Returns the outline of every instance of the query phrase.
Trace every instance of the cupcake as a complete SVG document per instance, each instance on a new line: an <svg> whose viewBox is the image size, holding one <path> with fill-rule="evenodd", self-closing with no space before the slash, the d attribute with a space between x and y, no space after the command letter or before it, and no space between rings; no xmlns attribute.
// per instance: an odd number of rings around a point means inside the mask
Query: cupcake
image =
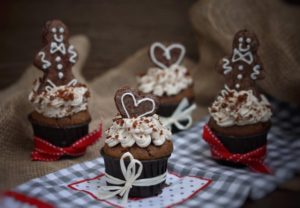
<svg viewBox="0 0 300 208"><path fill-rule="evenodd" d="M147 72L138 77L138 90L144 93L151 93L158 97L160 105L157 111L157 114L163 117L167 118L171 117L174 112L178 107L181 102L185 99L188 101L185 109L191 106L194 101L193 84L193 80L190 74L188 69L184 66L180 65L184 57L185 53L185 49L183 45L179 44L172 44L167 47L160 43L156 42L151 45L149 55L150 53L150 58L154 65L157 66L149 68ZM180 123L181 123L186 127L182 129L188 128L191 123L186 121L188 119L182 119ZM168 126L172 128L173 133L180 130L174 124ZM195 109L193 105L192 110Z"/></svg>
<svg viewBox="0 0 300 208"><path fill-rule="evenodd" d="M157 114L155 114L158 104L157 98L149 94L144 94L128 87L118 89L115 95L115 100L116 106L120 114L113 119L113 123L105 132L106 137L105 144L101 151L104 158L105 166L105 173L115 177L124 180L120 164L120 160L125 153L130 153L134 159L140 161L142 165L142 170L138 179L147 179L159 176L166 175L168 158L169 158L173 150L173 145L171 139L172 134L167 128L163 126ZM157 184L145 186L137 186L133 185L129 192L129 197L148 197L155 196L161 193L165 183L165 178ZM129 161L125 161L127 168ZM108 185L112 185L108 181Z"/></svg>
<svg viewBox="0 0 300 208"><path fill-rule="evenodd" d="M34 86L29 95L29 100L35 110L29 116L29 120L33 126L34 136L46 141L51 144L57 147L69 147L81 138L87 135L89 130L89 125L91 118L88 109L88 99L90 95L88 88L74 77L72 71L72 67L78 59L78 55L73 45L69 44L69 32L64 23L58 20L55 20L46 22L43 32L42 38L44 47L37 54L34 61L34 65L43 72L43 76L34 81Z"/></svg>
<svg viewBox="0 0 300 208"><path fill-rule="evenodd" d="M270 119L272 114L270 104L266 97L257 89L256 80L264 78L263 70L263 66L257 53L259 43L255 34L246 30L240 30L235 36L233 42L233 51L231 56L222 58L218 70L225 78L225 87L217 97L209 109L210 117L206 129L208 126L208 132L212 133L231 154L249 155L257 150L263 149L258 160L263 160L266 149L267 139L267 135L271 125ZM239 160L234 160L228 156L219 157L218 154L214 153L215 158L227 161L226 164L235 165L239 165ZM215 146L211 149L215 151Z"/></svg>

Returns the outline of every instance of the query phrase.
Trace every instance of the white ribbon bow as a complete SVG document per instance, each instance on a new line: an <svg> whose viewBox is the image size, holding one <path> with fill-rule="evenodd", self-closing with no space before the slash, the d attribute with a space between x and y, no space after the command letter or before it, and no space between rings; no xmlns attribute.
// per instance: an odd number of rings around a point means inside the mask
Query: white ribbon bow
<svg viewBox="0 0 300 208"><path fill-rule="evenodd" d="M178 129L183 130L188 129L192 124L192 117L191 115L192 111L196 109L196 104L191 105L189 108L185 108L189 105L189 102L187 98L184 98L180 103L174 112L170 117L164 117L160 116L160 118L164 126L170 128L174 124ZM179 122L181 121L187 121L189 122L185 125L183 125Z"/></svg>
<svg viewBox="0 0 300 208"><path fill-rule="evenodd" d="M120 162L121 170L125 180L120 179L112 176L106 173L105 172L106 180L107 182L114 185L108 186L102 186L99 191L98 195L100 199L108 199L113 197L119 194L122 198L122 204L126 204L128 200L128 196L131 188L133 187L131 186L151 186L159 184L166 180L167 172L167 170L164 174L151 178L141 179L137 180L137 178L141 175L143 168L143 167L142 163L138 160L134 159L134 158L130 152L127 152L121 156ZM125 165L124 160L127 157L129 157L129 163L127 167L127 169Z"/></svg>

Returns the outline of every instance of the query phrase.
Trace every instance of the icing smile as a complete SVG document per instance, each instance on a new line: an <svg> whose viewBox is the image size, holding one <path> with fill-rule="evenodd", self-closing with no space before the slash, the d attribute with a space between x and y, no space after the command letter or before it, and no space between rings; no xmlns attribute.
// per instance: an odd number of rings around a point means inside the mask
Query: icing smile
<svg viewBox="0 0 300 208"><path fill-rule="evenodd" d="M244 52L245 52L249 51L251 47L250 48L251 39L249 38L246 39L246 45L243 37L241 37L240 39L239 37L239 51ZM245 47L242 46L245 45Z"/></svg>
<svg viewBox="0 0 300 208"><path fill-rule="evenodd" d="M64 28L62 27L58 28L53 28L51 29L52 33L54 33L53 37L55 41L59 42L63 42L64 38ZM62 34L57 34L57 33L61 33Z"/></svg>
<svg viewBox="0 0 300 208"><path fill-rule="evenodd" d="M239 51L244 52L246 52L250 50L250 45L248 44L246 44L246 47L243 47L243 43L239 43Z"/></svg>
<svg viewBox="0 0 300 208"><path fill-rule="evenodd" d="M53 36L55 41L60 42L62 42L64 39L64 37L61 33L58 38L57 34L53 34L55 35Z"/></svg>

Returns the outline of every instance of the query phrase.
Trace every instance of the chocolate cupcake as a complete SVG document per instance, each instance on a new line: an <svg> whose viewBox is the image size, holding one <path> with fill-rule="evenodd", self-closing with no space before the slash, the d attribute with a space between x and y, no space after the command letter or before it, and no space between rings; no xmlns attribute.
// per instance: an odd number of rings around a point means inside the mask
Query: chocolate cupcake
<svg viewBox="0 0 300 208"><path fill-rule="evenodd" d="M150 50L150 60L157 66L149 68L147 72L138 77L138 90L144 93L151 93L159 98L160 106L157 111L157 114L161 116L166 118L171 117L181 102L185 99L188 101L182 110L189 108L194 103L193 81L189 71L184 65L180 65L184 57L185 53L185 49L183 45L179 44L172 44L167 47L160 43L156 42L151 45ZM190 126L190 122L187 121L187 119L182 119L180 123L187 128ZM174 124L168 126L172 128L173 133L180 131ZM191 112L194 108L192 106Z"/></svg>
<svg viewBox="0 0 300 208"><path fill-rule="evenodd" d="M233 43L233 52L230 57L223 58L219 65L219 71L225 76L225 88L215 100L209 110L211 117L207 126L214 135L230 153L243 155L266 146L267 142L267 135L271 125L270 119L272 114L270 103L264 95L260 93L256 86L256 80L264 78L263 71L263 66L257 53L257 49L259 44L255 34L245 30L240 30L235 36ZM238 164L238 162L225 157L223 160Z"/></svg>
<svg viewBox="0 0 300 208"><path fill-rule="evenodd" d="M88 99L90 95L88 88L73 77L72 67L78 59L78 55L73 45L69 44L69 32L67 27L60 20L54 20L46 22L43 32L43 42L44 46L37 54L33 64L45 74L41 77L34 81L34 86L29 96L29 100L32 104L35 110L29 116L29 120L32 124L35 136L48 142L58 147L69 147L79 139L88 134L89 126L91 119L88 109Z"/></svg>
<svg viewBox="0 0 300 208"><path fill-rule="evenodd" d="M168 129L163 126L159 119L159 116L155 112L158 106L158 101L154 96L141 93L127 87L117 90L115 97L115 102L120 114L120 115L113 119L111 127L107 129L105 133L106 137L105 144L101 151L105 162L105 169L106 173L114 177L124 180L124 176L121 171L120 160L125 153L130 153L134 159L140 161L142 165L142 171L138 178L138 179L147 179L165 175L167 170L167 162L173 150L173 145L171 139L172 134ZM129 192L129 197L146 197L155 196L161 193L166 179L163 180L153 185L143 186L137 186L133 185ZM128 168L129 161L125 161L126 168ZM108 181L108 185L112 185Z"/></svg>
<svg viewBox="0 0 300 208"><path fill-rule="evenodd" d="M238 91L227 88L224 94L217 97L217 98L209 109L211 117L208 123L208 125L212 131L228 149L232 153L246 153L256 149L267 144L267 134L271 126L270 116L271 118L271 107L266 97L261 94L259 99L254 95L252 90L244 91L246 90Z"/></svg>

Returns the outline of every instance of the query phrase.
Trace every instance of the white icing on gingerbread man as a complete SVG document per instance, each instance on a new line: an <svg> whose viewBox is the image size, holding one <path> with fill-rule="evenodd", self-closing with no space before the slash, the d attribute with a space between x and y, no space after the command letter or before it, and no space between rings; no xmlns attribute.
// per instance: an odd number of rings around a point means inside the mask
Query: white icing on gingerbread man
<svg viewBox="0 0 300 208"><path fill-rule="evenodd" d="M225 79L225 84L231 89L242 90L246 90L253 89L255 92L255 80L264 78L263 73L262 75L263 66L258 55L257 56L257 51L259 44L258 40L255 34L250 32L246 30L240 30L235 36L233 42L233 50L232 54L228 57L224 57L219 64L218 71L224 75Z"/></svg>
<svg viewBox="0 0 300 208"><path fill-rule="evenodd" d="M47 22L43 30L43 41L44 47L40 50L36 56L33 64L44 72L44 78L43 76L44 86L48 84L47 79L57 86L65 85L72 81L74 77L72 73L72 67L76 62L78 58L78 54L73 45L69 44L69 33L68 29L62 21L58 20L53 20Z"/></svg>

